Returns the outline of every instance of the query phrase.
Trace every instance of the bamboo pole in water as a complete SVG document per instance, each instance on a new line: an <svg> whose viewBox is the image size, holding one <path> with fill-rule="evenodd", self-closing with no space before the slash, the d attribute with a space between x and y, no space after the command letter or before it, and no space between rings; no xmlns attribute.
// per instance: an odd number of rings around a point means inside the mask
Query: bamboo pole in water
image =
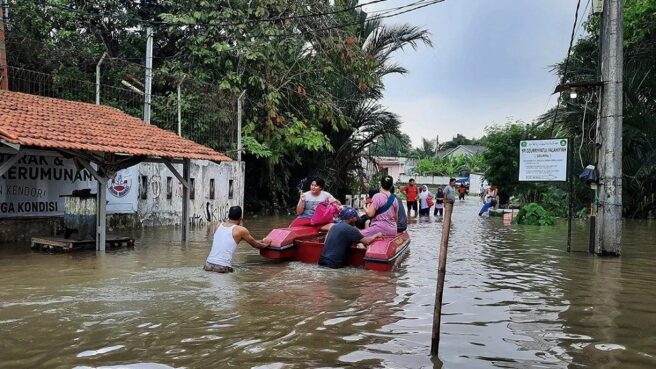
<svg viewBox="0 0 656 369"><path fill-rule="evenodd" d="M445 201L445 213L443 221L443 227L438 264L438 272L435 299L431 348L431 355L438 355L440 335L441 313L444 284L446 269L446 263L449 237L451 222L451 217L454 203Z"/></svg>

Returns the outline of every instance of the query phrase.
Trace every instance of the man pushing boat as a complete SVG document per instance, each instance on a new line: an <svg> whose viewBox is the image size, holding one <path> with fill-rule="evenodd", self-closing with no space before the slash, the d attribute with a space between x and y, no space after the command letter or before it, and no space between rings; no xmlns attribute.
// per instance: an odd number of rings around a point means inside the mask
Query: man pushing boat
<svg viewBox="0 0 656 369"><path fill-rule="evenodd" d="M340 211L339 218L339 223L333 225L326 236L324 247L319 260L319 265L331 268L341 268L346 264L348 251L352 244L360 242L365 245L368 245L377 239L383 237L382 233L378 232L368 237L363 236L355 226L356 222L359 218L358 212L354 209L350 207L345 207Z"/></svg>
<svg viewBox="0 0 656 369"><path fill-rule="evenodd" d="M232 206L229 210L228 216L229 220L227 223L221 223L216 230L213 239L212 248L204 266L204 270L222 273L226 273L233 272L232 263L232 258L237 247L240 241L244 240L253 247L259 249L265 248L271 244L271 239L265 238L260 241L255 240L251 235L248 229L241 225L243 212L240 206Z"/></svg>

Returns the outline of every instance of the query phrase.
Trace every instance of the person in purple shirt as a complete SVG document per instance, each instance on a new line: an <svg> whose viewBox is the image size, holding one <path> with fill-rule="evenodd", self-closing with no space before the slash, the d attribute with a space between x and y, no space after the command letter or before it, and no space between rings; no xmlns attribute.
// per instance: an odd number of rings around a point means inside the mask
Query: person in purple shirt
<svg viewBox="0 0 656 369"><path fill-rule="evenodd" d="M385 236L395 236L397 233L397 225L399 202L395 195L391 191L393 184L393 179L389 176L384 176L381 180L381 187L380 192L374 195L372 203L368 205L365 209L367 215L372 218L369 228L362 231L363 236L370 236L380 232Z"/></svg>

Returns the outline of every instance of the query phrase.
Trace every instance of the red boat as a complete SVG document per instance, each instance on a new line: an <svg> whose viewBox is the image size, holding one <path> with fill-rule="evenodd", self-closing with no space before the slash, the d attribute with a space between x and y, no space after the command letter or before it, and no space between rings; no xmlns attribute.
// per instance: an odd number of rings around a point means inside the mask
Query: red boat
<svg viewBox="0 0 656 369"><path fill-rule="evenodd" d="M260 250L260 254L266 258L279 261L300 261L305 263L318 264L324 245L325 233L319 232L318 228L309 226L274 229L266 236L272 240L271 246ZM394 269L403 258L409 248L410 238L408 232L404 231L393 237L386 237L376 240L367 247L352 245L347 263L348 266L363 267L370 270L387 271Z"/></svg>

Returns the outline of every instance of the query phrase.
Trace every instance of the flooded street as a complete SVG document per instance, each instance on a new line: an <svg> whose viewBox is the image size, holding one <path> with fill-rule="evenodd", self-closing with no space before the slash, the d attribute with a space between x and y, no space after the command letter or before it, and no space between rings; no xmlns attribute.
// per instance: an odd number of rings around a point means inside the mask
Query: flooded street
<svg viewBox="0 0 656 369"><path fill-rule="evenodd" d="M204 272L201 267L209 250L209 234L206 228L194 230L190 241L183 246L175 229L148 229L137 235L136 248L113 251L101 255L91 252L51 255L31 252L26 245L1 245L0 255L0 368L83 368L105 366L137 368L328 368L618 368L649 369L656 367L656 222L626 221L622 259L595 258L583 252L565 253L567 225L560 222L556 227L506 226L500 218L477 217L480 202L472 197L455 206L447 268L439 361L429 357L433 306L441 225L433 217L408 225L412 240L409 253L397 271L384 273L348 268L334 271L296 262L276 264L260 257L257 250L242 244L233 262L237 271L229 275ZM260 217L245 221L256 237L264 237L270 228L286 225L290 218ZM574 222L573 251L587 251L587 226Z"/></svg>

